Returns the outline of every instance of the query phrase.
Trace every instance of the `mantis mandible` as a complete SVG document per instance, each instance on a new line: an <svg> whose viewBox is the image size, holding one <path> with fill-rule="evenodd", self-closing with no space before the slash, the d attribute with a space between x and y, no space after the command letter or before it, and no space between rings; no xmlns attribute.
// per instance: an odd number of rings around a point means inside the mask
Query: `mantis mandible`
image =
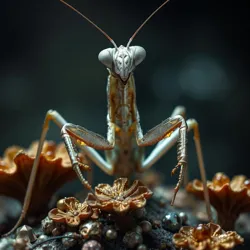
<svg viewBox="0 0 250 250"><path fill-rule="evenodd" d="M144 134L141 128L139 114L136 103L135 83L133 73L136 67L145 59L146 53L145 49L139 46L129 46L136 35L151 17L166 4L170 0L167 0L150 15L135 32L129 40L126 46L117 46L113 40L100 28L88 18L73 7L64 1L59 0L64 4L77 13L90 23L102 33L113 44L114 48L105 49L99 53L98 59L107 67L109 74L107 84L108 116L107 114L107 138L93 132L83 127L69 123L56 111L50 109L46 115L35 160L33 166L23 206L22 212L19 219L13 229L4 236L12 233L21 223L25 216L29 207L32 193L34 186L40 156L48 129L51 120L61 129L61 134L71 161L73 168L81 182L87 189L92 190L91 186L83 176L80 169L87 169L88 167L78 161L77 154L77 147L85 153L90 160L107 174L125 177L129 177L133 172L143 172L148 169L168 151L172 147L177 143L177 165L172 169L172 175L180 168L179 178L175 188L173 198L171 204L173 205L175 197L181 185L187 165L187 132L192 130L194 133L194 138L200 171L205 191L204 193L209 220L211 221L211 213L208 192L206 186L206 177L197 121L193 119L184 120L185 108L180 106L176 107L171 116ZM157 144L152 152L144 159L144 147ZM105 158L104 158L95 150L105 150Z"/></svg>

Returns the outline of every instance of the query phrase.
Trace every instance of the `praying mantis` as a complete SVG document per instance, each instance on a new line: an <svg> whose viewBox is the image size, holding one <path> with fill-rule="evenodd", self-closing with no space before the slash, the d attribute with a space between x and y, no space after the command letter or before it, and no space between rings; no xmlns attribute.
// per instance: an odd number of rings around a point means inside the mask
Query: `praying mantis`
<svg viewBox="0 0 250 250"><path fill-rule="evenodd" d="M142 24L135 32L129 40L126 47L122 45L118 47L113 40L99 27L87 17L72 6L63 0L59 1L77 13L91 24L98 30L113 44L114 48L105 49L100 52L98 57L100 62L104 64L107 68L109 73L107 84L107 99L108 103L107 126L107 136L106 138L81 126L69 123L55 110L49 110L46 115L43 126L35 160L33 166L29 181L21 215L13 229L4 236L9 235L19 226L26 215L30 204L32 192L35 185L35 180L39 163L39 159L51 120L61 129L61 135L66 147L73 168L82 184L91 191L93 191L91 185L83 176L81 169L86 170L90 167L78 161L77 148L84 152L87 157L106 174L122 177L129 177L135 172L143 172L147 170L167 152L171 148L177 143L177 165L172 169L172 175L180 168L179 178L174 190L173 198L171 204L173 205L177 193L181 185L187 165L187 132L193 131L199 167L204 188L204 195L206 203L209 220L211 221L211 214L209 198L206 183L206 177L200 140L198 124L195 119L191 119L185 120L185 108L181 106L176 107L170 117L160 123L145 134L144 135L141 128L139 114L136 103L135 82L133 72L138 65L145 59L146 53L145 49L139 46L129 46L137 34L153 15L169 2L169 0L164 1ZM144 147L157 144L152 152L146 157L144 155ZM105 159L96 151L99 150L105 150Z"/></svg>

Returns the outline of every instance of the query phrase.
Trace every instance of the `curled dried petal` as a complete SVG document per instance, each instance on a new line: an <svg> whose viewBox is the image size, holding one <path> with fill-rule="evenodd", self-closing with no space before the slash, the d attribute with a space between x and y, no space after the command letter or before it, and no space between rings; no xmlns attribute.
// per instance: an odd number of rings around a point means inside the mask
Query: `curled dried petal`
<svg viewBox="0 0 250 250"><path fill-rule="evenodd" d="M51 210L48 215L49 218L56 222L59 222L64 223L65 221L66 213L65 213L62 211L56 208L55 208Z"/></svg>

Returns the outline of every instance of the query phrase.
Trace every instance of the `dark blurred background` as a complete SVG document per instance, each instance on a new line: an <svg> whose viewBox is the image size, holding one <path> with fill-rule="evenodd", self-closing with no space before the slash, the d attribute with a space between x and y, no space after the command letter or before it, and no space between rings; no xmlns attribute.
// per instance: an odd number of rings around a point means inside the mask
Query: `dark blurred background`
<svg viewBox="0 0 250 250"><path fill-rule="evenodd" d="M231 177L235 174L245 174L250 176L249 153L250 138L248 116L250 104L249 59L249 10L246 0L239 1L225 0L210 1L206 0L172 0L140 31L132 45L142 45L147 51L147 58L135 71L138 107L144 132L168 117L176 105L184 105L187 109L187 116L198 119L200 126L202 144L208 177L211 178L215 172L223 171ZM103 65L98 60L97 55L101 50L111 46L106 38L78 15L57 0L41 1L32 1L7 0L1 2L0 14L1 20L0 115L1 118L0 143L1 156L8 146L15 144L28 147L31 142L39 138L44 117L48 109L56 109L69 121L104 135L107 129L106 122L107 103L106 98L106 80L108 73ZM146 1L136 0L103 1L95 0L71 0L70 3L90 18L110 35L118 45L126 45L129 38L146 17L164 1L162 0ZM175 183L177 178L170 178L170 171L176 163L176 148L174 148L155 165L154 169L165 174L165 183ZM192 135L189 135L189 171L191 178L199 176ZM53 124L47 138L61 142L59 129ZM110 180L96 166L94 170L96 182ZM74 188L81 187L77 181Z"/></svg>

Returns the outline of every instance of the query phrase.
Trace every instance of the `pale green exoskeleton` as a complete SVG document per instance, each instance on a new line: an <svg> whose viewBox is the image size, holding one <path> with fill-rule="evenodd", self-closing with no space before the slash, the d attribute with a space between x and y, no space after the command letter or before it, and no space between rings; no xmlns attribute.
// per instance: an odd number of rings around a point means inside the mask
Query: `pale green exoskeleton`
<svg viewBox="0 0 250 250"><path fill-rule="evenodd" d="M91 186L83 176L80 169L89 168L78 161L76 148L81 149L93 163L103 170L106 174L125 177L129 177L136 172L143 172L148 169L172 147L177 143L177 166L171 171L173 175L178 168L180 168L179 180L175 188L173 197L172 204L179 189L187 166L187 132L193 130L199 166L205 190L204 194L207 207L208 216L211 221L211 213L208 192L206 186L206 178L202 153L199 135L198 123L194 119L184 120L185 108L180 106L175 109L170 117L151 129L145 134L143 134L140 123L139 114L136 103L135 83L133 73L136 67L145 59L146 53L145 49L139 46L130 46L130 44L137 33L152 16L170 0L166 1L150 15L136 31L130 39L127 45L118 47L115 43L108 35L89 19L73 7L62 0L59 0L72 9L93 25L108 38L115 47L103 50L99 54L99 59L107 68L109 72L107 84L107 91L108 109L107 122L108 130L106 138L83 127L69 123L56 111L50 109L46 115L36 156L30 178L21 215L16 225L8 234L14 231L21 223L27 212L30 202L36 176L39 159L47 132L49 128L49 122L52 121L59 127L74 170L82 183L87 188L92 190ZM156 145L154 149L146 158L144 155L144 146ZM104 158L95 150L105 150L105 158Z"/></svg>

